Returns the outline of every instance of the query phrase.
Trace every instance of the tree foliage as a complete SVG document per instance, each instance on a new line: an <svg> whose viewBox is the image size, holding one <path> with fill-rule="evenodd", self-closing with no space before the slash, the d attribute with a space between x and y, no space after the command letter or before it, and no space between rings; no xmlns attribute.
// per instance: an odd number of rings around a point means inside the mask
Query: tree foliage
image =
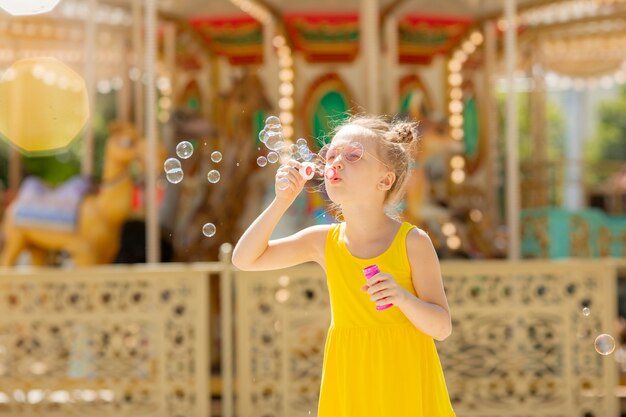
<svg viewBox="0 0 626 417"><path fill-rule="evenodd" d="M588 154L593 162L602 161L622 161L626 162L626 85L623 85L617 98L605 101L600 104L598 112L598 127L596 136L593 141L589 144Z"/></svg>

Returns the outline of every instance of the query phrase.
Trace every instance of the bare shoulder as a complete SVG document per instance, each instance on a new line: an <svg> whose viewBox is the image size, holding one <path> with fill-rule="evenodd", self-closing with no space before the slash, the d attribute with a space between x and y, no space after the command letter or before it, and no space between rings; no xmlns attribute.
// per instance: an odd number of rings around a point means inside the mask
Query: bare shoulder
<svg viewBox="0 0 626 417"><path fill-rule="evenodd" d="M419 264L422 268L427 265L438 265L439 262L437 254L429 236L424 230L418 228L414 228L409 231L406 240L406 249L409 262L412 268Z"/></svg>
<svg viewBox="0 0 626 417"><path fill-rule="evenodd" d="M430 252L434 250L431 239L425 231L416 227L410 230L407 236L406 240L407 246L407 251L410 253L421 252L425 251Z"/></svg>

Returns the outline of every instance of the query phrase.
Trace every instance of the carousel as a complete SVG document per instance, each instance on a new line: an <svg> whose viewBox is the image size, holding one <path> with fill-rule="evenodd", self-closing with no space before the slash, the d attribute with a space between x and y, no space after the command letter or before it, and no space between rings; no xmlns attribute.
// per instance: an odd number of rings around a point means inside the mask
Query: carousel
<svg viewBox="0 0 626 417"><path fill-rule="evenodd" d="M52 372L36 342L36 318L51 312L114 315L96 343L109 361L122 356L125 368L100 379L89 343L68 349L73 374L50 380L36 395L22 386L23 401L0 382L0 415L26 415L35 408L52 412L73 402L76 408L98 405L97 413L172 415L304 416L316 409L317 368L327 312L323 276L307 267L286 275L257 277L235 271L228 258L229 247L273 197L275 171L286 156L313 160L338 123L353 114L368 113L419 122L421 140L411 165L411 178L405 198L393 208L395 214L427 231L443 263L447 292L460 317L457 336L440 350L454 386L450 396L460 416L500 415L504 409L545 417L559 415L555 404L571 415L601 417L617 415L619 398L609 394L615 367L581 351L582 334L611 333L617 305L601 301L615 296L613 283L626 269L618 260L626 255L626 135L620 115L626 99L626 2L621 0L508 0L501 2L473 0L351 0L338 3L332 0L187 0L0 0L0 265L7 271L6 304L0 300L0 311L34 314L30 331L0 323L0 338L24 333L16 362L24 364L11 384L25 386ZM315 177L277 226L278 237L311 225L338 221ZM51 325L46 342L98 333L89 325ZM96 265L144 263L147 269L92 269L104 281L94 290L83 272ZM50 268L51 287L37 292L37 277L18 283L30 266ZM515 334L518 350L512 349L501 317L514 317L528 335ZM281 147L268 144L267 129L269 118L277 118ZM142 356L136 348L164 328L157 349ZM509 358L523 359L528 352L538 371L525 374ZM590 322L576 315L581 306L602 312ZM601 117L595 116L599 96L608 98ZM9 362L0 348L0 378ZM140 277L116 284L115 274ZM194 362L211 370L208 377L188 363ZM606 260L599 272L591 258ZM199 400L208 392L214 408ZM71 386L88 379L88 390ZM513 287L505 285L506 278L520 278ZM568 259L564 265L548 263L557 258ZM508 265L482 261L508 259Z"/></svg>
<svg viewBox="0 0 626 417"><path fill-rule="evenodd" d="M91 245L109 248L78 264L110 263L124 258L122 238L146 230L146 254L138 254L138 262L164 260L189 261L216 260L220 244L234 241L271 193L272 163L261 168L256 159L269 153L259 136L268 115L280 117L284 142L290 144L303 137L313 153L321 147L335 123L353 113L366 112L420 121L422 143L415 155L408 195L395 211L430 233L441 257L466 258L597 256L620 256L624 250L623 192L618 186L619 161L612 162L602 181L589 185L584 177L583 137L572 128L562 134L560 149L551 149L547 105L549 89L570 90L570 103L578 101L584 91L624 84L623 2L519 2L516 30L509 39L503 10L472 1L431 5L408 1L356 2L339 8L317 2L286 5L279 2L217 1L210 5L157 3L152 22L148 2L65 1L45 9L42 5L55 2L33 2L32 10L7 10L0 22L4 94L17 98L21 87L34 89L15 111L15 98L4 101L4 210L14 201L16 214L6 217L4 265L13 264L28 246L34 263L63 262L79 243L62 242L52 231L44 244L23 242L27 229L54 228L63 235L80 217L77 203L57 204L50 195L50 209L32 197L39 189L61 187L76 175L92 178L92 187L81 186L71 201L81 199L80 189L112 194L107 200L123 201L113 219L97 221L111 236ZM311 224L335 220L322 193L303 194L281 228L283 234ZM108 149L122 123L146 140L145 150L120 165ZM172 184L159 167L181 141L189 141L196 152L181 165L185 180ZM49 109L61 101L79 113L42 112L41 96L49 97ZM529 101L522 105L510 95L506 102L497 97L509 88ZM202 232L203 224L215 224L216 232L209 240ZM211 168L219 171L221 182L206 181ZM42 181L33 188L22 181L28 174ZM39 87L29 76L11 77L39 70ZM530 130L520 146L520 123ZM210 159L214 151L224 156L219 165ZM63 65L67 74L56 73L53 65ZM564 234L570 237L565 247L557 241ZM66 224L53 225L56 217L65 219ZM117 181L128 172L128 184ZM519 157L519 148L532 148ZM569 216L565 225L556 219Z"/></svg>

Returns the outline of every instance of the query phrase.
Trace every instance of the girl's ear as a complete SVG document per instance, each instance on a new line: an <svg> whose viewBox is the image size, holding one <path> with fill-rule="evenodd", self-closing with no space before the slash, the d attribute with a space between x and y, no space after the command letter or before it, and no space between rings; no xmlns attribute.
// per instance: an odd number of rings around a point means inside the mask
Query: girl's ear
<svg viewBox="0 0 626 417"><path fill-rule="evenodd" d="M388 190L392 187L396 179L395 173L388 171L380 180L378 185L378 189L387 191Z"/></svg>

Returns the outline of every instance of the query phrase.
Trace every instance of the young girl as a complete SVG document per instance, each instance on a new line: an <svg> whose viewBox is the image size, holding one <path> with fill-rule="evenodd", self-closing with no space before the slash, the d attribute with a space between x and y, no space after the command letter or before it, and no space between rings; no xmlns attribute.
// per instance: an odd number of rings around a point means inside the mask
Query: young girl
<svg viewBox="0 0 626 417"><path fill-rule="evenodd" d="M451 334L451 320L437 257L429 237L411 224L400 222L386 214L385 208L400 197L408 174L409 148L417 142L417 124L404 122L389 123L378 117L357 116L338 128L332 142L319 152L324 161L325 185L328 195L341 211L343 222L338 224L314 226L282 239L269 240L275 226L306 183L298 171L299 165L295 160L279 168L276 177L276 196L269 206L244 233L234 249L233 263L242 270L267 270L283 268L310 261L317 262L326 272L331 304L332 319L326 340L318 417L454 417L434 340L445 340ZM381 272L366 280L362 269L376 264ZM287 178L289 187L283 186Z"/></svg>

